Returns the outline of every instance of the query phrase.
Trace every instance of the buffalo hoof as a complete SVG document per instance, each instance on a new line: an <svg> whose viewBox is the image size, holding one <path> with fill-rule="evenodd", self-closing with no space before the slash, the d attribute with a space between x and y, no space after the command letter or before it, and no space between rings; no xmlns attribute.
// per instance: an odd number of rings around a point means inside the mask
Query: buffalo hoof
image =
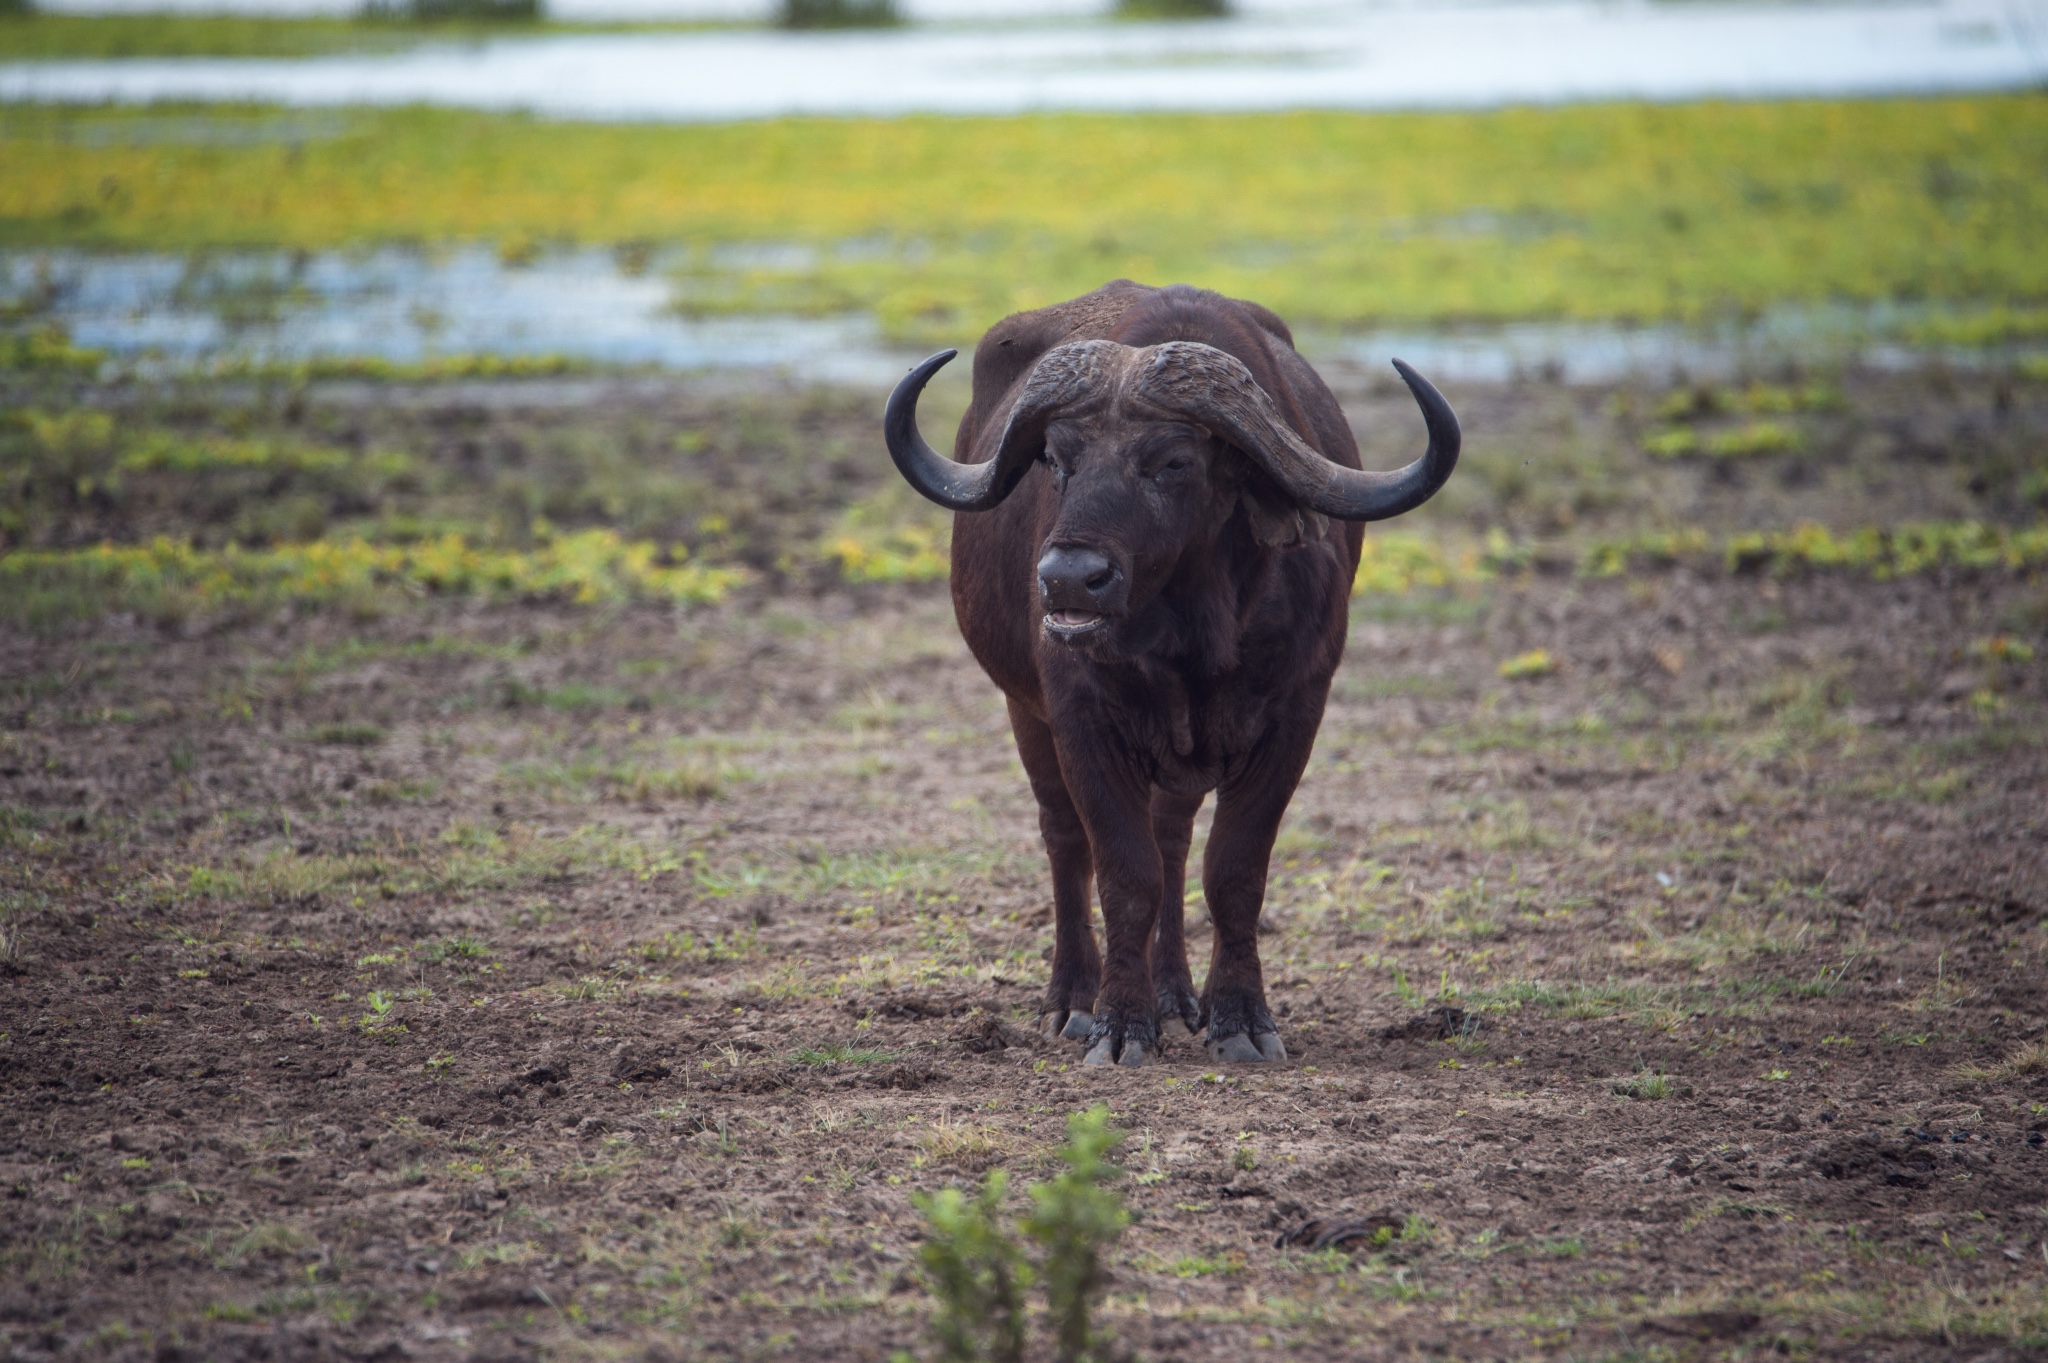
<svg viewBox="0 0 2048 1363"><path fill-rule="evenodd" d="M1111 1015L1100 1015L1096 1020L1094 1028L1085 1040L1083 1065L1142 1067L1159 1059L1158 1029L1148 1020L1123 1020Z"/></svg>
<svg viewBox="0 0 2048 1363"><path fill-rule="evenodd" d="M1089 1038L1094 1028L1094 1016L1087 1011L1075 1010L1071 1012L1053 1011L1040 1016L1040 1031L1045 1037L1084 1041Z"/></svg>
<svg viewBox="0 0 2048 1363"><path fill-rule="evenodd" d="M1112 1036L1105 1035L1085 1053L1082 1064L1089 1066L1143 1067L1152 1064L1156 1058L1143 1042L1134 1038L1127 1038L1119 1051Z"/></svg>
<svg viewBox="0 0 2048 1363"><path fill-rule="evenodd" d="M1219 1038L1212 1036L1205 1044L1206 1053L1215 1061L1226 1063L1244 1063L1282 1061L1288 1056L1277 1031L1253 1035L1237 1033Z"/></svg>
<svg viewBox="0 0 2048 1363"><path fill-rule="evenodd" d="M1162 1019L1160 1030L1163 1039L1174 1040L1189 1038L1193 1035L1193 1031L1183 1019L1176 1015L1168 1015Z"/></svg>

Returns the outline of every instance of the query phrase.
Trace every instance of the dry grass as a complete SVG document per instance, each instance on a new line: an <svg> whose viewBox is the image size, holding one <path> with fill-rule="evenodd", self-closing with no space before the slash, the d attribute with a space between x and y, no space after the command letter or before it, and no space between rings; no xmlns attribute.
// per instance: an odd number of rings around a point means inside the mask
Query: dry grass
<svg viewBox="0 0 2048 1363"><path fill-rule="evenodd" d="M2004 1081L2048 1071L2048 1037L2021 1045L1999 1061L1989 1064L1971 1062L1957 1065L1950 1071L1958 1078L1972 1081L1989 1082Z"/></svg>

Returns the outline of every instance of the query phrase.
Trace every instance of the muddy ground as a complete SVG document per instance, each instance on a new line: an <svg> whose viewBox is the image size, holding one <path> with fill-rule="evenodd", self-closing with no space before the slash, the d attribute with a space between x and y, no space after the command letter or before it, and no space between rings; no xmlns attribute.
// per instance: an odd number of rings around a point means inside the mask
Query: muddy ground
<svg viewBox="0 0 2048 1363"><path fill-rule="evenodd" d="M1359 599L1348 659L1276 859L1262 948L1290 1062L1219 1070L1185 1042L1145 1072L1083 1071L1076 1048L1033 1035L1051 908L1031 804L996 695L959 645L942 585L852 587L769 569L718 607L421 604L360 619L337 609L161 625L125 617L0 640L0 1338L13 1358L866 1358L925 1347L914 1193L1011 1169L1014 1187L1049 1174L1068 1114L1106 1101L1122 1129L1129 1210L1102 1319L1144 1359L1339 1358L2020 1358L2048 1349L2048 750L2048 581L2005 573L1771 578L1680 567L1597 581L1550 571L1461 593ZM1944 515L2008 494L2042 450L1989 388L1908 391L1872 379L1858 412L1923 397L1936 419L1872 417L1836 468L1778 477L1628 466L1616 395L1537 386L1453 394L1500 433L1455 515L1560 527L1672 498L1729 527L1829 489ZM294 420L434 430L435 394L339 394ZM1517 437L1531 450L1594 449L1579 495L1511 485ZM456 428L518 431L577 419L461 395ZM1401 1228L1379 1244L1275 1244L1316 1218ZM857 400L805 409L854 456L868 439ZM1968 432L2003 431L2007 482L1972 483ZM1541 646L1557 670L1506 681L1502 661ZM761 498L761 524L833 502Z"/></svg>

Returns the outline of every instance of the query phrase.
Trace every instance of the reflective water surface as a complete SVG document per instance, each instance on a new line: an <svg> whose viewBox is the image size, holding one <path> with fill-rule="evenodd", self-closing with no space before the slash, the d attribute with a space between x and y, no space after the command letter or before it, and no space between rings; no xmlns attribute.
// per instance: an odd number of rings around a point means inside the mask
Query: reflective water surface
<svg viewBox="0 0 2048 1363"><path fill-rule="evenodd" d="M887 384L918 354L886 342L870 317L692 317L678 312L659 261L639 267L596 249L560 252L513 264L480 247L434 253L389 249L360 253L235 253L193 257L48 251L0 253L0 303L30 309L66 330L77 344L180 369L223 359L281 363L327 357L373 357L404 363L441 355L560 356L589 363L695 370L775 370L860 385ZM1451 329L1392 328L1301 334L1302 350L1320 363L1381 372L1394 354L1447 381L1552 376L1583 382L1761 372L1787 363L1911 368L1934 358L1964 366L2009 359L2013 352L1919 348L1898 339L1921 314L1905 308L1787 308L1704 326L1532 321ZM949 340L966 350L974 336Z"/></svg>

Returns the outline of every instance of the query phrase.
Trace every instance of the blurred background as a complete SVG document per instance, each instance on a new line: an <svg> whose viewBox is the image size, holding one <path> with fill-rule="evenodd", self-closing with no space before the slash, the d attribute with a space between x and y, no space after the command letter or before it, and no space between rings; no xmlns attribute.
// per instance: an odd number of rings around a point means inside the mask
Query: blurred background
<svg viewBox="0 0 2048 1363"><path fill-rule="evenodd" d="M1393 345L1443 373L1489 379L1546 367L1585 379L1664 370L1725 371L1746 357L1801 354L1896 364L1950 342L2029 349L2045 267L2028 228L2040 210L2038 100L2025 93L2048 77L2048 8L2036 0L1804 5L1677 3L1363 3L1323 0L559 0L411 0L407 3L9 0L0 38L7 178L0 190L0 288L81 345L155 363L491 354L689 368L802 366L817 377L881 379L919 346L963 343L1003 312L1072 295L1114 276L1197 281L1264 300L1297 323L1317 357L1379 362Z"/></svg>

